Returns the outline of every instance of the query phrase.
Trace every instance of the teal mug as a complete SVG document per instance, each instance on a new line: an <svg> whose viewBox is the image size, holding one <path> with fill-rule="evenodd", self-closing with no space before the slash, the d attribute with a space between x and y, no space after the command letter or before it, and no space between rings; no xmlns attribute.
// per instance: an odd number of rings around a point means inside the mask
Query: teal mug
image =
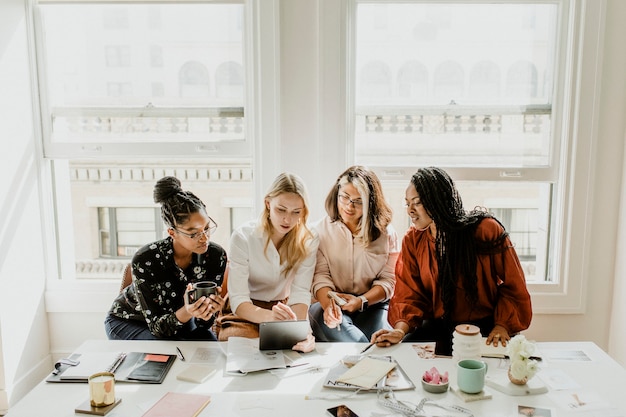
<svg viewBox="0 0 626 417"><path fill-rule="evenodd" d="M458 362L457 367L457 383L460 390L469 394L475 394L479 393L484 389L485 379L488 367L486 363L482 361L471 359L466 359Z"/></svg>

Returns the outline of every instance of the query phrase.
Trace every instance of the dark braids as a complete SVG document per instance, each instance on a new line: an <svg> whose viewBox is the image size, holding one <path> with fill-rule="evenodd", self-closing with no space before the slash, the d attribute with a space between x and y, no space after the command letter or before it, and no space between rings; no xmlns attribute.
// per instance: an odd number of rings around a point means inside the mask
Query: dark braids
<svg viewBox="0 0 626 417"><path fill-rule="evenodd" d="M475 209L469 212L464 211L462 201L453 181L444 170L435 167L419 168L410 180L418 194L423 207L435 223L437 231L436 240L436 251L439 273L439 280L444 308L444 318L449 321L455 304L455 297L459 279L461 279L468 300L472 305L476 303L478 298L476 267L478 254L491 254L501 252L505 249L502 245L509 233L505 231L494 241L477 241L475 234L478 225L484 218L495 218L484 209Z"/></svg>
<svg viewBox="0 0 626 417"><path fill-rule="evenodd" d="M156 184L153 193L154 202L161 204L161 216L166 225L171 228L176 228L176 226L185 223L189 218L191 214L203 211L206 212L206 206L198 197L191 192L182 189L180 180L172 176L167 176L160 179Z"/></svg>

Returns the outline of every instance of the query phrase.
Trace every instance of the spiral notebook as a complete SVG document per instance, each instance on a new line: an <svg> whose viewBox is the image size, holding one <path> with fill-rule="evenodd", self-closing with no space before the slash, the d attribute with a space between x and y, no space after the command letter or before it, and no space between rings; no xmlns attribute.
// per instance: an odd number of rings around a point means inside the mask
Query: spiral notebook
<svg viewBox="0 0 626 417"><path fill-rule="evenodd" d="M162 383L164 379L176 358L175 354L168 354L137 352L91 352L83 354L74 354L68 358L77 361L78 365L70 365L59 362L55 365L55 369L45 381L50 382L86 382L89 376L99 372L111 372L115 374L116 381L121 382L152 383Z"/></svg>

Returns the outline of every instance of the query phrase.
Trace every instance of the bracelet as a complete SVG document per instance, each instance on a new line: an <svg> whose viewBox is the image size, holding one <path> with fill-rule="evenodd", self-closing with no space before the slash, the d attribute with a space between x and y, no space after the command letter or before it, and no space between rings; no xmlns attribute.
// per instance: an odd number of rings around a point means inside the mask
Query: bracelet
<svg viewBox="0 0 626 417"><path fill-rule="evenodd" d="M402 336L400 337L404 337L406 334L407 333L403 330L399 328L395 328L397 329L393 329L393 331L397 331L395 330L402 332Z"/></svg>

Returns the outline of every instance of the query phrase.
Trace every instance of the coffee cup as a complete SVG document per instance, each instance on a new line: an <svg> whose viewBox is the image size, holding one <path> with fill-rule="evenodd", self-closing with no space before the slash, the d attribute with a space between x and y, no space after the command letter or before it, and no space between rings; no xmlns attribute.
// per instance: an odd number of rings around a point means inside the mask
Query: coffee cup
<svg viewBox="0 0 626 417"><path fill-rule="evenodd" d="M209 281L200 281L192 284L193 288L187 292L189 305L193 303L203 296L208 297L212 294L215 294L217 291L217 284L213 282Z"/></svg>
<svg viewBox="0 0 626 417"><path fill-rule="evenodd" d="M91 375L88 379L88 383L90 396L90 404L94 407L103 407L111 405L115 402L115 377L113 373L109 372L102 372Z"/></svg>
<svg viewBox="0 0 626 417"><path fill-rule="evenodd" d="M485 379L488 367L486 363L482 361L471 359L466 359L458 362L457 367L457 383L460 390L466 393L471 394L479 393L484 389Z"/></svg>

